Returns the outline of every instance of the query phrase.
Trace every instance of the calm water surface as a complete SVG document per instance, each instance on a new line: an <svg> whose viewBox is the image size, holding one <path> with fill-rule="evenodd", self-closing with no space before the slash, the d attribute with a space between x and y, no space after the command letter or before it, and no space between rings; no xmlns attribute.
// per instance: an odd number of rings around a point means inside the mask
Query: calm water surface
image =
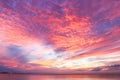
<svg viewBox="0 0 120 80"><path fill-rule="evenodd" d="M0 74L0 80L120 80L120 75L119 74L115 75L116 74L112 75L113 74L109 75L33 75L29 74L31 75L25 74Z"/></svg>

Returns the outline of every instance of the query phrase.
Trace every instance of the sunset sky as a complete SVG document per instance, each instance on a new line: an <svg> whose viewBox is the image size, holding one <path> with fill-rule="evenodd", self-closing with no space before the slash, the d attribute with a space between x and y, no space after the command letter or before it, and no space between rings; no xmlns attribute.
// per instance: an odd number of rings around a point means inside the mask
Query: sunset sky
<svg viewBox="0 0 120 80"><path fill-rule="evenodd" d="M69 73L73 73L96 72L120 72L120 0L0 0L0 71L16 72L29 73L61 73L65 74Z"/></svg>

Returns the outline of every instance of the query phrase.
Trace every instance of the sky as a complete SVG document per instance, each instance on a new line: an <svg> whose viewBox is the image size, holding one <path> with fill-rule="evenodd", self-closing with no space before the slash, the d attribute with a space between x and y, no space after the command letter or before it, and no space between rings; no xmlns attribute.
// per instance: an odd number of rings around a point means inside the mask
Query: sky
<svg viewBox="0 0 120 80"><path fill-rule="evenodd" d="M0 72L5 71L9 72L36 73L53 73L58 74L56 73L66 74L70 73L72 74L76 73L93 72L120 72L120 9L120 0L0 0Z"/></svg>

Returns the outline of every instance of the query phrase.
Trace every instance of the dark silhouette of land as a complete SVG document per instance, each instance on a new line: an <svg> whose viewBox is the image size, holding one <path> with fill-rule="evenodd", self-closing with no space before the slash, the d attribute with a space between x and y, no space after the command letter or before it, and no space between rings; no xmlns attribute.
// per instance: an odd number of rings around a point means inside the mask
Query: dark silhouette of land
<svg viewBox="0 0 120 80"><path fill-rule="evenodd" d="M19 73L15 72L7 72L3 71L5 72L0 72L0 74L26 74L39 75L96 75L101 74L99 75L111 74L115 75L116 74L120 74L120 72L90 72L76 73L21 73L17 72Z"/></svg>
<svg viewBox="0 0 120 80"><path fill-rule="evenodd" d="M8 72L0 72L0 74L11 74Z"/></svg>

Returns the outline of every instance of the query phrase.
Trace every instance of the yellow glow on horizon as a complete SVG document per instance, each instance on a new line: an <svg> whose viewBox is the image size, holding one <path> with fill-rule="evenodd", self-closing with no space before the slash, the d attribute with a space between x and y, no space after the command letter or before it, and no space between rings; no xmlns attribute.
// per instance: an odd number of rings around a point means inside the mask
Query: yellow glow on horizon
<svg viewBox="0 0 120 80"><path fill-rule="evenodd" d="M40 64L40 65L45 67L49 67L55 62L53 61L48 61L36 60L37 61L32 61L28 63L36 64Z"/></svg>

